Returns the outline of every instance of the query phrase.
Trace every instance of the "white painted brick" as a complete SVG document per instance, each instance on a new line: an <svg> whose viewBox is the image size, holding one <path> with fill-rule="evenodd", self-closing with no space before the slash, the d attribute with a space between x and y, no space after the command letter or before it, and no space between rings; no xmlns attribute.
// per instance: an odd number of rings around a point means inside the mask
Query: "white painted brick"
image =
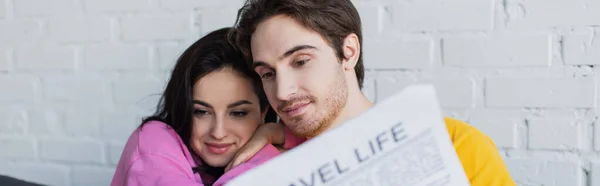
<svg viewBox="0 0 600 186"><path fill-rule="evenodd" d="M102 143L94 141L84 140L80 139L74 140L65 140L50 139L46 140L40 140L40 154L43 159L47 160L65 162L76 163L99 164L104 162L103 152L104 154Z"/></svg>
<svg viewBox="0 0 600 186"><path fill-rule="evenodd" d="M24 134L27 130L27 115L25 111L19 109L7 107L8 108L0 108L0 133L11 134Z"/></svg>
<svg viewBox="0 0 600 186"><path fill-rule="evenodd" d="M111 181L114 174L114 170L109 168L87 167L74 167L72 170L72 185L91 186L106 186L111 184Z"/></svg>
<svg viewBox="0 0 600 186"><path fill-rule="evenodd" d="M30 76L22 75L0 75L0 92L0 102L21 103L33 103L36 92L36 85L37 87L40 81L35 78Z"/></svg>
<svg viewBox="0 0 600 186"><path fill-rule="evenodd" d="M433 59L433 41L429 38L408 38L404 39L386 39L368 40L364 41L364 46L363 50L364 54L365 68L370 69L422 69L430 67Z"/></svg>
<svg viewBox="0 0 600 186"><path fill-rule="evenodd" d="M511 18L507 24L509 28L545 28L571 26L579 26L600 25L600 1L594 0L528 0L526 1L507 1L507 9L512 9L515 11L510 11Z"/></svg>
<svg viewBox="0 0 600 186"><path fill-rule="evenodd" d="M152 8L151 1L149 0L83 0L83 5L84 3L85 10L94 13L102 13L121 12L134 11L147 10Z"/></svg>
<svg viewBox="0 0 600 186"><path fill-rule="evenodd" d="M14 11L16 16L22 16L27 17L34 16L47 17L51 16L68 17L74 16L78 14L81 10L77 4L75 0L55 0L51 1L43 0L15 0L14 3Z"/></svg>
<svg viewBox="0 0 600 186"><path fill-rule="evenodd" d="M0 71L8 71L10 67L9 60L8 58L9 52L5 50L0 49Z"/></svg>
<svg viewBox="0 0 600 186"><path fill-rule="evenodd" d="M126 141L123 141L123 143L108 143L108 158L109 164L113 165L117 165L118 164L124 148L125 146Z"/></svg>
<svg viewBox="0 0 600 186"><path fill-rule="evenodd" d="M17 21L0 21L0 48L12 47L17 46L37 46L42 38L42 32L40 28L40 24L36 21L28 20L21 20Z"/></svg>
<svg viewBox="0 0 600 186"><path fill-rule="evenodd" d="M600 163L596 161L597 162L591 162L591 167L590 171L591 171L589 175L587 176L589 177L591 181L590 183L591 185L589 186L600 186Z"/></svg>
<svg viewBox="0 0 600 186"><path fill-rule="evenodd" d="M157 48L158 52L159 66L161 69L165 69L169 70L173 69L176 62L178 59L189 46L187 45L162 45Z"/></svg>
<svg viewBox="0 0 600 186"><path fill-rule="evenodd" d="M2 19L6 17L6 0L0 0L0 19Z"/></svg>
<svg viewBox="0 0 600 186"><path fill-rule="evenodd" d="M106 45L102 46L87 47L84 52L84 66L89 69L108 70L133 70L148 69L150 65L149 49L144 46L125 46Z"/></svg>
<svg viewBox="0 0 600 186"><path fill-rule="evenodd" d="M74 52L72 48L64 47L49 47L41 48L37 47L35 48L20 48L15 51L15 57L16 69L21 70L70 70L74 69L75 65L75 60Z"/></svg>
<svg viewBox="0 0 600 186"><path fill-rule="evenodd" d="M551 38L547 35L499 35L495 36L490 36L452 37L444 38L443 43L443 58L445 64L450 66L467 67L526 67L537 66L542 67L550 65L551 55L552 50L551 43Z"/></svg>
<svg viewBox="0 0 600 186"><path fill-rule="evenodd" d="M66 134L78 137L99 137L101 132L100 121L98 110L93 108L89 108L89 106L75 106L66 110L65 116L65 120L64 127ZM86 110L85 114L82 114L82 110Z"/></svg>
<svg viewBox="0 0 600 186"><path fill-rule="evenodd" d="M134 103L139 102L154 96L152 95L157 95L161 94L164 87L160 82L151 80L125 80L121 81L114 82L114 93L115 99L117 103ZM133 86L136 89L132 89Z"/></svg>
<svg viewBox="0 0 600 186"><path fill-rule="evenodd" d="M114 141L120 141L125 142L129 137L134 130L141 124L142 118L138 116L135 112L123 110L119 110L118 112L114 112L103 114L101 117L101 131L103 139L110 139Z"/></svg>
<svg viewBox="0 0 600 186"><path fill-rule="evenodd" d="M47 24L48 30L48 36L50 40L61 43L80 42L88 42L107 41L110 37L110 20L102 18L92 18L88 19L57 19L49 20Z"/></svg>
<svg viewBox="0 0 600 186"><path fill-rule="evenodd" d="M504 113L502 111L486 109L484 110L478 109L471 111L469 116L468 123L481 131L490 137L494 142L498 148L504 147L507 148L517 148L517 124L523 121L517 117L508 116Z"/></svg>
<svg viewBox="0 0 600 186"><path fill-rule="evenodd" d="M86 75L80 74L62 74L58 75L43 77L42 81L44 94L47 100L59 102L80 102L85 101L93 103L105 103L110 100L110 93L101 76Z"/></svg>
<svg viewBox="0 0 600 186"><path fill-rule="evenodd" d="M565 150L578 149L582 148L582 133L584 132L581 128L582 126L573 119L563 118L550 118L546 119L532 119L528 121L529 129L529 148L534 149L552 149Z"/></svg>
<svg viewBox="0 0 600 186"><path fill-rule="evenodd" d="M421 31L438 31L472 30L491 30L493 26L493 17L494 13L493 8L493 0L457 0L450 2L439 0L421 0L419 1L398 1L392 8L391 12L394 27L402 31L412 32Z"/></svg>
<svg viewBox="0 0 600 186"><path fill-rule="evenodd" d="M185 14L180 15L170 15L147 17L128 17L122 18L120 27L121 29L122 39L126 41L141 41L164 40L181 40L194 37L194 36L191 24L191 17Z"/></svg>
<svg viewBox="0 0 600 186"><path fill-rule="evenodd" d="M204 0L159 0L159 4L163 7L167 9L173 10L188 9L193 9L199 7L206 8L229 7L234 7L239 8L243 5L243 1L241 0L228 0L224 1Z"/></svg>
<svg viewBox="0 0 600 186"><path fill-rule="evenodd" d="M382 24L380 20L380 15L382 11L382 7L378 6L374 6L364 5L363 6L355 4L355 6L359 14L360 18L361 18L363 39L370 36L374 36L379 34L381 29L382 29Z"/></svg>
<svg viewBox="0 0 600 186"><path fill-rule="evenodd" d="M223 8L207 9L200 12L199 18L200 22L201 34L204 35L212 31L225 27L231 27L235 23L238 9L236 9L240 7L233 8Z"/></svg>
<svg viewBox="0 0 600 186"><path fill-rule="evenodd" d="M0 158L5 158L26 159L36 159L35 141L34 139L22 137L0 137L0 147L2 147L2 150L0 154Z"/></svg>
<svg viewBox="0 0 600 186"><path fill-rule="evenodd" d="M600 64L600 35L600 30L598 30L594 33L593 32L585 34L584 33L578 34L574 34L565 36L564 41L564 58L566 64L575 65L596 65Z"/></svg>
<svg viewBox="0 0 600 186"><path fill-rule="evenodd" d="M515 159L507 158L505 162L510 173L517 185L533 185L556 186L584 186L584 177L583 168L578 164L574 162L566 161L535 160L531 159Z"/></svg>
<svg viewBox="0 0 600 186"><path fill-rule="evenodd" d="M376 100L379 102L383 101L392 95L398 93L408 86L417 82L411 80L405 79L396 79L389 77L391 78L379 78L375 80L376 82Z"/></svg>
<svg viewBox="0 0 600 186"><path fill-rule="evenodd" d="M47 185L51 185L62 186L69 185L69 168L63 165L48 164L35 162L36 163L0 163L0 174L5 175L32 182Z"/></svg>
<svg viewBox="0 0 600 186"><path fill-rule="evenodd" d="M600 151L600 122L599 124L597 120L594 124L593 129L594 127L593 134L593 140L594 148L596 151Z"/></svg>
<svg viewBox="0 0 600 186"><path fill-rule="evenodd" d="M436 89L439 102L442 107L447 108L469 108L473 106L473 88L474 84L470 79L466 78L436 78L429 80L423 80L414 83L422 83L433 84ZM377 100L380 101L400 91L410 84L413 84L413 82L409 80L401 80L396 82L384 79L380 80L378 78L377 83Z"/></svg>
<svg viewBox="0 0 600 186"><path fill-rule="evenodd" d="M485 102L488 107L516 108L527 107L550 107L555 108L568 107L587 108L595 106L596 94L594 79L590 78L492 78L486 80L485 91Z"/></svg>
<svg viewBox="0 0 600 186"><path fill-rule="evenodd" d="M64 126L65 120L64 113L55 110L51 108L45 108L36 108L28 111L29 121L29 133L36 136L63 136L66 130Z"/></svg>

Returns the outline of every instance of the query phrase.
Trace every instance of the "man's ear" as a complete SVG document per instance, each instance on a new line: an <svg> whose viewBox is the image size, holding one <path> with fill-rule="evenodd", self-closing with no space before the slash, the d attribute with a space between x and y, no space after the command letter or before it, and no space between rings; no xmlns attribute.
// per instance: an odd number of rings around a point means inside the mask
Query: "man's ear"
<svg viewBox="0 0 600 186"><path fill-rule="evenodd" d="M342 60L342 62L344 70L349 71L354 71L354 69L358 61L360 54L360 43L359 39L357 35L353 33L350 34L344 38L344 40L342 48L345 59Z"/></svg>

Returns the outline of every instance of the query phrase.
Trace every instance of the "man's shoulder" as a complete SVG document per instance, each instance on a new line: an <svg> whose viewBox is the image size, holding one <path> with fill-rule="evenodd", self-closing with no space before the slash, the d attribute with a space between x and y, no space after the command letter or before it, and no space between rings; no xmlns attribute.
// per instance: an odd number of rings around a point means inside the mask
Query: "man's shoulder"
<svg viewBox="0 0 600 186"><path fill-rule="evenodd" d="M465 172L472 185L515 185L506 167L503 159L493 141L485 134L476 128L465 122L457 119L446 117L444 120L451 140Z"/></svg>

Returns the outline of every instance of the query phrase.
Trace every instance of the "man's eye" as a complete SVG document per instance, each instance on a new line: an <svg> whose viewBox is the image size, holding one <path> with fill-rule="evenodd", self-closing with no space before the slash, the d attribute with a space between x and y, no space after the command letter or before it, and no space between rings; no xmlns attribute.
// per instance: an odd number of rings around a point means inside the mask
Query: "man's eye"
<svg viewBox="0 0 600 186"><path fill-rule="evenodd" d="M293 63L295 67L299 67L304 65L310 60L307 59L305 60L300 60Z"/></svg>

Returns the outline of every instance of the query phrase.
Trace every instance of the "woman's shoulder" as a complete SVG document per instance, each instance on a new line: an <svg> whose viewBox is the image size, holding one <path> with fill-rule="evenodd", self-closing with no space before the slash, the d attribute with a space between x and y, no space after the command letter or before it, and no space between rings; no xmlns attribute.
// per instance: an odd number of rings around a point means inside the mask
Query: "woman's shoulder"
<svg viewBox="0 0 600 186"><path fill-rule="evenodd" d="M182 147L186 147L183 142L175 130L165 123L160 121L154 121L148 121L142 125L136 130L138 138L138 150L140 154L162 154L173 151L176 152L182 152Z"/></svg>

